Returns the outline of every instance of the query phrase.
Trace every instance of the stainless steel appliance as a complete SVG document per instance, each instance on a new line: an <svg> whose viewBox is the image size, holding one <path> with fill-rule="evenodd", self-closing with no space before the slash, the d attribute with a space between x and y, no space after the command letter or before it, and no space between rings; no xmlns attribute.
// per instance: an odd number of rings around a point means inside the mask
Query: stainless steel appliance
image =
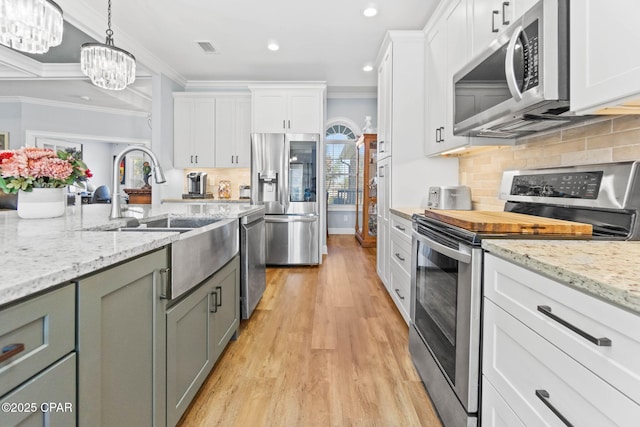
<svg viewBox="0 0 640 427"><path fill-rule="evenodd" d="M187 181L188 193L182 195L182 199L192 199L209 198L213 198L213 194L206 191L207 187L208 174L205 172L191 172L186 175Z"/></svg>
<svg viewBox="0 0 640 427"><path fill-rule="evenodd" d="M252 134L251 199L254 204L261 204L265 206L266 250L266 265L319 264L318 204L317 200L318 182L318 134Z"/></svg>
<svg viewBox="0 0 640 427"><path fill-rule="evenodd" d="M477 426L480 395L480 358L483 262L482 239L491 238L585 239L591 236L497 233L483 233L473 232L424 215L413 215L411 298L411 325L409 333L409 348L415 365L445 426ZM593 228L593 239L621 240L640 240L640 162L620 163L519 171L508 171L503 174L500 197L507 200L505 211L591 224Z"/></svg>
<svg viewBox="0 0 640 427"><path fill-rule="evenodd" d="M241 282L240 297L242 318L247 319L250 317L262 296L266 288L266 281L265 258L266 248L265 225L264 211L242 217L241 222L240 234L241 244L241 271L240 278Z"/></svg>
<svg viewBox="0 0 640 427"><path fill-rule="evenodd" d="M574 116L569 110L569 0L541 0L516 21L493 43L481 54L456 73L453 78L454 90L454 134L485 137L514 138L589 118L589 116Z"/></svg>
<svg viewBox="0 0 640 427"><path fill-rule="evenodd" d="M428 191L428 197L427 206L431 209L456 210L470 210L472 206L470 190L469 186L431 186Z"/></svg>

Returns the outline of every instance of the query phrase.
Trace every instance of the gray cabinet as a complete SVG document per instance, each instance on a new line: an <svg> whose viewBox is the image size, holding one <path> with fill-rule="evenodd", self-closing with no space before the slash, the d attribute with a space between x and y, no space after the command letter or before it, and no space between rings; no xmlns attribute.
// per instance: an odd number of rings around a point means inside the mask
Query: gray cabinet
<svg viewBox="0 0 640 427"><path fill-rule="evenodd" d="M165 424L165 314L166 302L161 297L168 264L168 249L162 249L80 280L78 287L78 415L79 426L120 426L127 425L148 426Z"/></svg>
<svg viewBox="0 0 640 427"><path fill-rule="evenodd" d="M26 382L6 396L0 399L3 410L0 414L0 425L6 427L10 426L31 427L67 427L75 425L76 417L76 353L71 353L33 378Z"/></svg>
<svg viewBox="0 0 640 427"><path fill-rule="evenodd" d="M75 288L71 283L56 290L4 309L0 310L0 401L3 409L0 413L0 426L70 426L75 425L76 393L75 320ZM51 402L55 402L54 407L50 409Z"/></svg>
<svg viewBox="0 0 640 427"><path fill-rule="evenodd" d="M239 257L236 257L191 293L167 311L167 425L172 426L177 423L204 381L218 358L237 329L239 324Z"/></svg>

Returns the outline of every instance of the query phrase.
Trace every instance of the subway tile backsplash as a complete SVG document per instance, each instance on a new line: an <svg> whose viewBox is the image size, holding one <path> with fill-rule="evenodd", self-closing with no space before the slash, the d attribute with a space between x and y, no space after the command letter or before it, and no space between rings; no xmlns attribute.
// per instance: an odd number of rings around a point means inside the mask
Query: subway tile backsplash
<svg viewBox="0 0 640 427"><path fill-rule="evenodd" d="M503 169L522 169L604 163L619 161L640 160L640 116L616 116L598 118L582 124L518 140L515 146L481 148L459 156L459 172L460 184L470 186L474 210L503 210L505 202L497 198Z"/></svg>

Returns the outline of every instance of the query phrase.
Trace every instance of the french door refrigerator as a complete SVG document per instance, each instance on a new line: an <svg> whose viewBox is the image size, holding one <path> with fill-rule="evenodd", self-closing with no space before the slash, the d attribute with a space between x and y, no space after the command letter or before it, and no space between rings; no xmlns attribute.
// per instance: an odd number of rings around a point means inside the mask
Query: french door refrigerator
<svg viewBox="0 0 640 427"><path fill-rule="evenodd" d="M317 192L319 134L295 134L269 133L252 135L251 178L251 199L253 204L261 204L265 206L266 265L294 265L299 264L310 265L319 264L319 226Z"/></svg>

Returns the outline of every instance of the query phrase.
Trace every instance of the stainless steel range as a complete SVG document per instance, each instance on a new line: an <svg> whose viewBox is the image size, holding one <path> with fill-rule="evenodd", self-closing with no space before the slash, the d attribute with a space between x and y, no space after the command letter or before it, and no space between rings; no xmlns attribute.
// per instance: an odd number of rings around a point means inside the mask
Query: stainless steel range
<svg viewBox="0 0 640 427"><path fill-rule="evenodd" d="M478 408L480 404L480 365L483 261L481 241L488 238L600 239L615 240L640 240L640 162L620 163L504 172L499 196L506 201L505 211L559 220L573 221L592 225L594 235L544 234L537 231L531 234L494 232L488 233L470 231L447 222L417 214L413 218L411 310L411 325L409 333L409 346L413 361L445 426L476 426L478 422Z"/></svg>

